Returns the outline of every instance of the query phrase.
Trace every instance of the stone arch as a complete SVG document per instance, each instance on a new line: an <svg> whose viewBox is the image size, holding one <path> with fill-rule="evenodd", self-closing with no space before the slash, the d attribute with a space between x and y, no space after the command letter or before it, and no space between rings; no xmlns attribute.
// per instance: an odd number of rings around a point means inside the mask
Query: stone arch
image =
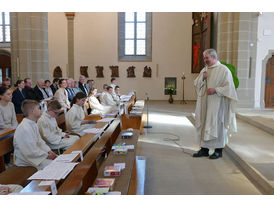
<svg viewBox="0 0 274 206"><path fill-rule="evenodd" d="M261 108L265 108L265 100L264 102L265 96L265 84L266 72L266 68L268 60L274 55L274 50L269 50L268 54L266 56L262 61L262 69L261 80L261 84L260 101L260 106Z"/></svg>
<svg viewBox="0 0 274 206"><path fill-rule="evenodd" d="M5 55L11 57L11 55L10 51L4 50L5 49L0 49L0 54Z"/></svg>

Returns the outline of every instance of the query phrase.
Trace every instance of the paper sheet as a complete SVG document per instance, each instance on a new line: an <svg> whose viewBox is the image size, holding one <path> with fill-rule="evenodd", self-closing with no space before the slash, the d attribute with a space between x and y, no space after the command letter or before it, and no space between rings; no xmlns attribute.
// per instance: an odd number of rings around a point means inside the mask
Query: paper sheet
<svg viewBox="0 0 274 206"><path fill-rule="evenodd" d="M76 158L78 154L73 153L71 154L65 154L59 155L55 160L54 158L54 162L71 162Z"/></svg>
<svg viewBox="0 0 274 206"><path fill-rule="evenodd" d="M57 180L64 179L78 163L59 162L52 162L51 164L46 167L42 170L40 170L35 173L30 177L29 176L28 180L40 179L45 180Z"/></svg>
<svg viewBox="0 0 274 206"><path fill-rule="evenodd" d="M98 134L103 132L104 130L104 128L89 128L91 129L86 129L82 131L85 133L94 134Z"/></svg>
<svg viewBox="0 0 274 206"><path fill-rule="evenodd" d="M126 163L114 163L115 168L116 167L120 167L122 169L120 170L125 169L125 167Z"/></svg>

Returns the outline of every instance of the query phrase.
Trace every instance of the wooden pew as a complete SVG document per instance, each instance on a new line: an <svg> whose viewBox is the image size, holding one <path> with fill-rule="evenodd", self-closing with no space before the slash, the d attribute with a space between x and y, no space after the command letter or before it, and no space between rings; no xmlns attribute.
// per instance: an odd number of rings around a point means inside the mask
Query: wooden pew
<svg viewBox="0 0 274 206"><path fill-rule="evenodd" d="M107 155L109 153L113 144L117 138L120 132L120 120L114 120L107 130L106 130L102 136L93 146L88 152L85 157L83 161L77 165L77 166L66 179L63 183L58 190L58 195L84 194L87 188L91 186L97 175L98 171L97 167L98 161L96 161L104 148Z"/></svg>
<svg viewBox="0 0 274 206"><path fill-rule="evenodd" d="M131 105L128 108L128 115L123 114L122 117L122 129L125 130L129 128L131 128L135 129L140 130L140 134L143 134L143 128L146 120L147 114L143 112L142 114L130 114L130 111L132 111L133 104L133 101L131 101ZM139 105L144 109L144 100L138 100Z"/></svg>
<svg viewBox="0 0 274 206"><path fill-rule="evenodd" d="M24 117L23 114L16 114L16 116L18 124L20 124Z"/></svg>
<svg viewBox="0 0 274 206"><path fill-rule="evenodd" d="M12 146L12 142L10 145L10 140L6 141L7 140L3 140L1 139L9 135L14 134L15 130L16 129L9 128L5 128L7 129L0 130L0 173L4 171L5 169L5 165L4 158L3 156L7 153L9 152L6 152L13 149L13 146L11 149L10 146ZM4 142L1 142L2 141Z"/></svg>
<svg viewBox="0 0 274 206"><path fill-rule="evenodd" d="M0 184L18 184L22 186L26 186L30 181L26 179L37 171L37 169L33 167L19 167L14 165L6 170L5 169L5 165L3 159L3 155L4 155L12 151L13 151L13 135L12 136L0 141L0 149L1 165L3 164L2 170L0 174ZM5 133L4 134L2 130L0 136L3 137L8 135L14 134L15 130L13 129L6 129L7 132Z"/></svg>

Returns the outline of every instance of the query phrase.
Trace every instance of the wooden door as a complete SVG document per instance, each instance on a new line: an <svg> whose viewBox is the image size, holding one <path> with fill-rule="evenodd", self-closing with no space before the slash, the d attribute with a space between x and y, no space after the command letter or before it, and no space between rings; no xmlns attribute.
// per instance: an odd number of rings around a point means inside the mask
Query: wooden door
<svg viewBox="0 0 274 206"><path fill-rule="evenodd" d="M265 88L265 107L268 108L274 108L274 55L269 59L267 64L266 71Z"/></svg>
<svg viewBox="0 0 274 206"><path fill-rule="evenodd" d="M0 54L0 81L3 82L4 78L9 77L11 78L11 60L10 56L4 54Z"/></svg>

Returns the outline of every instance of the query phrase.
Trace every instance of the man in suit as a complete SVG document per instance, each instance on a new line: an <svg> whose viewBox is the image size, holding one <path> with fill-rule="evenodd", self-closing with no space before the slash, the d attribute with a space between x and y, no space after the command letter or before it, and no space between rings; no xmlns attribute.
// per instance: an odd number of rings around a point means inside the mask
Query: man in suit
<svg viewBox="0 0 274 206"><path fill-rule="evenodd" d="M85 76L81 75L80 74L79 81L79 88L87 97L88 95L88 90L85 84L84 85L85 80Z"/></svg>
<svg viewBox="0 0 274 206"><path fill-rule="evenodd" d="M32 86L32 82L30 78L26 78L24 79L25 85L25 86L23 90L24 91L26 95L26 99L29 99L36 100L36 98L33 88L30 86Z"/></svg>
<svg viewBox="0 0 274 206"><path fill-rule="evenodd" d="M44 88L44 84L45 84L43 79L40 79L37 83L37 84L34 88L34 90L33 88L36 98L36 100L39 102L43 100L44 99L50 98L49 97L49 96L45 90Z"/></svg>
<svg viewBox="0 0 274 206"><path fill-rule="evenodd" d="M59 78L54 78L53 81L52 85L50 85L51 90L52 88L53 96L55 93L59 88L58 86L59 80Z"/></svg>

